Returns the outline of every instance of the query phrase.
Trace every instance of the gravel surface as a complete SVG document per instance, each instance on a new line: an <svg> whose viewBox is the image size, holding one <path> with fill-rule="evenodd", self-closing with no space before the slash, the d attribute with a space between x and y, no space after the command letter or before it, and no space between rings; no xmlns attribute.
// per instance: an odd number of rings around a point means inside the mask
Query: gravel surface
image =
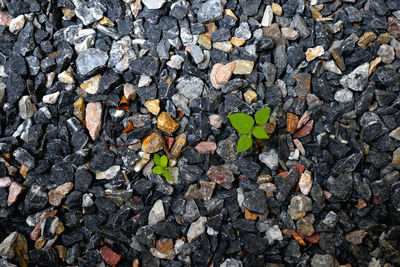
<svg viewBox="0 0 400 267"><path fill-rule="evenodd" d="M169 266L273 267L288 266L357 266L380 267L400 266L400 0L125 0L0 0L0 266ZM257 112L269 107L270 115L266 123L260 123ZM233 116L237 113L248 120L234 127ZM249 149L239 153L245 139Z"/></svg>

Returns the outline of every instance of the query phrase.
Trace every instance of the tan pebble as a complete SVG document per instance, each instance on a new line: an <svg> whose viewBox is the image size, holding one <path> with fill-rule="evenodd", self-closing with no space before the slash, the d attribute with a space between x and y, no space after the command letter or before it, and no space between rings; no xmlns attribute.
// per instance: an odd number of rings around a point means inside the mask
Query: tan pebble
<svg viewBox="0 0 400 267"><path fill-rule="evenodd" d="M158 116L157 121L157 127L161 130L167 133L171 134L175 132L179 127L179 124L174 121L169 113L165 112L163 112Z"/></svg>
<svg viewBox="0 0 400 267"><path fill-rule="evenodd" d="M306 60L310 62L311 61L318 57L322 56L325 52L323 46L317 46L313 48L308 48L305 54L306 56Z"/></svg>
<svg viewBox="0 0 400 267"><path fill-rule="evenodd" d="M275 3L272 3L271 6L272 10L275 15L280 16L282 15L282 8L279 4Z"/></svg>
<svg viewBox="0 0 400 267"><path fill-rule="evenodd" d="M142 143L142 150L147 153L152 154L150 153L155 153L159 151L164 148L163 147L164 141L162 136L158 131L154 132L145 139ZM146 163L149 161L147 160L149 159L145 158Z"/></svg>
<svg viewBox="0 0 400 267"><path fill-rule="evenodd" d="M220 89L222 85L229 81L231 77L236 64L234 63L236 62L231 62L224 65L219 63L218 63L214 65L210 74L210 79L212 84L215 89Z"/></svg>
<svg viewBox="0 0 400 267"><path fill-rule="evenodd" d="M87 104L85 117L86 123L86 128L87 128L92 139L92 140L96 140L99 137L100 133L101 126L102 120L102 104L99 102L92 102Z"/></svg>
<svg viewBox="0 0 400 267"><path fill-rule="evenodd" d="M247 103L251 104L252 103L256 101L257 99L257 93L253 90L250 89L246 91L243 96L244 96L245 99Z"/></svg>
<svg viewBox="0 0 400 267"><path fill-rule="evenodd" d="M160 100L158 99L154 99L152 100L147 100L144 105L148 110L148 111L154 115L158 115L158 114L160 111Z"/></svg>

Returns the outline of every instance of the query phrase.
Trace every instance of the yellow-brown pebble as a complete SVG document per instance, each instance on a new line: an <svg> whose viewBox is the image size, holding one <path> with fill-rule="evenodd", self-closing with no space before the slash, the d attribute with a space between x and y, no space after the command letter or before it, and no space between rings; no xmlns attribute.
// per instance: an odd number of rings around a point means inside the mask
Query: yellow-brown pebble
<svg viewBox="0 0 400 267"><path fill-rule="evenodd" d="M154 99L152 100L147 100L144 105L148 110L148 111L154 115L158 115L158 114L160 111L160 100L158 99Z"/></svg>
<svg viewBox="0 0 400 267"><path fill-rule="evenodd" d="M367 32L359 39L358 44L359 46L365 49L369 46L371 42L377 38L376 34L372 32Z"/></svg>
<svg viewBox="0 0 400 267"><path fill-rule="evenodd" d="M164 132L171 134L175 132L179 127L179 124L174 121L169 113L165 112L163 112L158 116L157 123L157 127Z"/></svg>
<svg viewBox="0 0 400 267"><path fill-rule="evenodd" d="M244 97L247 103L251 104L252 103L256 101L257 99L257 93L255 91L248 89L250 90L248 90L244 93Z"/></svg>
<svg viewBox="0 0 400 267"><path fill-rule="evenodd" d="M254 61L244 60L235 60L236 65L234 70L233 73L236 74L249 74L252 72L254 65Z"/></svg>

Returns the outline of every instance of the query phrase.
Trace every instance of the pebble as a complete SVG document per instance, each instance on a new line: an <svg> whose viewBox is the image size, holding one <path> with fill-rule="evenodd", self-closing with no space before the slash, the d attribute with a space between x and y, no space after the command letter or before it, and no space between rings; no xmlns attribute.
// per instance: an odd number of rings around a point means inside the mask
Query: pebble
<svg viewBox="0 0 400 267"><path fill-rule="evenodd" d="M223 16L223 6L220 0L208 0L202 4L197 12L197 19L199 23L207 23L221 19Z"/></svg>
<svg viewBox="0 0 400 267"><path fill-rule="evenodd" d="M370 66L368 62L366 62L355 69L349 74L344 76L340 79L340 83L343 87L351 89L354 91L363 91L367 85L368 83L369 66Z"/></svg>
<svg viewBox="0 0 400 267"><path fill-rule="evenodd" d="M59 81L63 83L70 84L74 84L75 82L75 80L73 76L70 72L64 71L60 73L59 72L58 77L57 75Z"/></svg>
<svg viewBox="0 0 400 267"><path fill-rule="evenodd" d="M289 40L293 41L299 38L300 35L299 34L296 30L290 27L282 27L281 30L282 33L285 38Z"/></svg>
<svg viewBox="0 0 400 267"><path fill-rule="evenodd" d="M384 44L380 46L378 51L377 53L379 57L381 57L382 62L388 64L392 63L393 62L395 58L395 54L394 49L393 47L385 44Z"/></svg>
<svg viewBox="0 0 400 267"><path fill-rule="evenodd" d="M273 170L277 170L278 168L278 154L276 150L275 149L271 149L267 151L260 154L259 156L259 160L266 165L269 169Z"/></svg>
<svg viewBox="0 0 400 267"><path fill-rule="evenodd" d="M164 202L160 199L156 201L153 206L149 213L148 220L149 225L155 225L160 222L165 220L165 212L163 203Z"/></svg>
<svg viewBox="0 0 400 267"><path fill-rule="evenodd" d="M235 67L233 71L233 74L249 74L252 72L254 65L254 61L245 60L239 59L241 60L236 60L234 61L235 65Z"/></svg>
<svg viewBox="0 0 400 267"><path fill-rule="evenodd" d="M325 52L323 46L317 46L313 48L308 48L305 54L306 56L306 60L310 62L311 61L318 57L322 56Z"/></svg>
<svg viewBox="0 0 400 267"><path fill-rule="evenodd" d="M72 189L73 188L73 184L72 182L68 182L63 184L62 184L57 187L56 188L49 191L48 194L49 203L54 206L58 206L62 203L61 202Z"/></svg>
<svg viewBox="0 0 400 267"><path fill-rule="evenodd" d="M16 34L24 27L25 23L25 16L23 15L19 15L11 20L9 24L9 31L14 34Z"/></svg>
<svg viewBox="0 0 400 267"><path fill-rule="evenodd" d="M243 94L244 98L246 101L246 102L250 104L256 101L257 99L257 93L254 91L250 89L248 90Z"/></svg>
<svg viewBox="0 0 400 267"><path fill-rule="evenodd" d="M139 81L138 83L138 87L146 87L150 85L152 81L151 77L146 75L140 75Z"/></svg>
<svg viewBox="0 0 400 267"><path fill-rule="evenodd" d="M356 245L359 245L363 243L363 240L367 233L365 230L356 230L358 231L354 231L347 234L346 235L345 237L347 241Z"/></svg>
<svg viewBox="0 0 400 267"><path fill-rule="evenodd" d="M162 135L158 132L154 132L148 136L142 143L142 150L145 152L150 154L155 153L159 151L164 148L163 147L164 141Z"/></svg>
<svg viewBox="0 0 400 267"><path fill-rule="evenodd" d="M202 154L206 154L211 153L209 154L214 154L214 153L217 148L217 146L215 142L201 142L197 145L196 145L195 149L198 153Z"/></svg>
<svg viewBox="0 0 400 267"><path fill-rule="evenodd" d="M224 41L220 42L217 42L213 43L213 48L229 53L233 51L233 46L231 45L235 43L233 41L233 43L229 41ZM219 64L221 63L216 63Z"/></svg>
<svg viewBox="0 0 400 267"><path fill-rule="evenodd" d="M207 218L202 216L201 216L196 221L191 224L187 233L187 238L189 242L191 242L195 240L201 235L205 232L205 223L207 222Z"/></svg>
<svg viewBox="0 0 400 267"><path fill-rule="evenodd" d="M165 64L170 67L178 70L181 69L182 63L184 62L184 58L178 55L173 55L169 58L171 59Z"/></svg>
<svg viewBox="0 0 400 267"><path fill-rule="evenodd" d="M157 126L160 130L169 134L171 134L173 133L179 128L179 124L174 121L169 113L165 112L163 112L158 116L157 121Z"/></svg>
<svg viewBox="0 0 400 267"><path fill-rule="evenodd" d="M358 42L358 45L364 49L365 49L369 46L371 42L377 38L376 34L373 32L365 32L360 38Z"/></svg>
<svg viewBox="0 0 400 267"><path fill-rule="evenodd" d="M99 137L102 124L102 109L103 111L102 104L99 102L91 102L87 104L86 109L85 115L86 127L87 128L92 139L92 140L96 140Z"/></svg>
<svg viewBox="0 0 400 267"><path fill-rule="evenodd" d="M126 83L124 86L123 91L125 98L130 101L135 100L136 96L136 92L137 94L135 87L131 84L130 83Z"/></svg>
<svg viewBox="0 0 400 267"><path fill-rule="evenodd" d="M161 239L156 241L155 248L151 248L150 251L154 257L156 257L162 259L166 259L173 260L175 255L174 250L174 244L172 239Z"/></svg>
<svg viewBox="0 0 400 267"><path fill-rule="evenodd" d="M309 197L302 195L298 195L293 197L292 198L290 204L288 208L288 212L290 216L293 220L298 220L302 218L307 214L305 213L312 210L312 201Z"/></svg>
<svg viewBox="0 0 400 267"><path fill-rule="evenodd" d="M18 103L19 110L19 114L22 119L25 120L32 117L36 113L37 109L35 104L31 102L30 97L28 96L22 96Z"/></svg>
<svg viewBox="0 0 400 267"><path fill-rule="evenodd" d="M81 52L78 56L76 60L77 73L81 76L87 76L93 74L98 70L106 66L106 64L108 60L108 54L105 52L99 49L94 48L90 48L86 50Z"/></svg>
<svg viewBox="0 0 400 267"><path fill-rule="evenodd" d="M211 180L225 188L228 189L232 187L232 183L236 180L231 170L224 166L211 166L208 170L206 174Z"/></svg>
<svg viewBox="0 0 400 267"><path fill-rule="evenodd" d="M103 18L103 11L100 9L95 7L91 7L89 8L87 4L81 0L72 0L72 1L76 8L75 9L75 13L78 18L82 21L85 26L87 26Z"/></svg>
<svg viewBox="0 0 400 267"><path fill-rule="evenodd" d="M271 245L274 241L281 241L283 240L283 236L281 230L280 230L278 225L275 225L271 227L266 231L266 235L265 236Z"/></svg>
<svg viewBox="0 0 400 267"><path fill-rule="evenodd" d="M300 190L304 195L308 195L311 190L313 184L313 180L310 172L308 171L306 171L302 173L299 181L299 186Z"/></svg>
<svg viewBox="0 0 400 267"><path fill-rule="evenodd" d="M223 86L222 85L228 82L235 68L236 64L235 62L231 62L229 63L224 65L219 63L215 64L212 69L210 75L210 79L212 84L215 89L219 89Z"/></svg>
<svg viewBox="0 0 400 267"><path fill-rule="evenodd" d="M400 127L395 128L397 129L392 130L389 134L390 137L395 139L399 141L400 141Z"/></svg>
<svg viewBox="0 0 400 267"><path fill-rule="evenodd" d="M272 3L271 6L273 13L278 16L281 16L283 11L281 6L280 5L276 3Z"/></svg>
<svg viewBox="0 0 400 267"><path fill-rule="evenodd" d="M79 99L74 102L73 107L74 105L74 114L80 121L84 120L85 112L85 106L83 98L80 97Z"/></svg>
<svg viewBox="0 0 400 267"><path fill-rule="evenodd" d="M342 103L352 102L353 100L353 92L348 89L341 89L337 91L336 91L334 95L334 98L337 102Z"/></svg>
<svg viewBox="0 0 400 267"><path fill-rule="evenodd" d="M154 99L152 100L147 100L144 105L148 110L152 114L157 116L160 111L160 100L158 99Z"/></svg>
<svg viewBox="0 0 400 267"><path fill-rule="evenodd" d="M60 92L57 92L43 96L42 101L47 104L54 104L56 103L58 98L60 94Z"/></svg>
<svg viewBox="0 0 400 267"><path fill-rule="evenodd" d="M119 262L121 259L121 255L114 252L113 250L106 246L102 246L104 247L100 248L100 254L104 261L104 262L113 267L116 267Z"/></svg>
<svg viewBox="0 0 400 267"><path fill-rule="evenodd" d="M142 2L147 8L152 10L156 9L160 9L164 5L166 1L164 0L142 0Z"/></svg>
<svg viewBox="0 0 400 267"><path fill-rule="evenodd" d="M296 226L298 234L302 237L307 237L312 235L315 231L313 224L315 221L314 215L312 214L308 214L308 215L302 218L296 222Z"/></svg>
<svg viewBox="0 0 400 267"><path fill-rule="evenodd" d="M210 125L218 129L219 128L220 128L222 124L222 120L221 116L216 114L211 114L213 115L209 115L208 120L209 118Z"/></svg>
<svg viewBox="0 0 400 267"><path fill-rule="evenodd" d="M15 247L14 245L17 239L18 235L18 233L16 232L11 232L0 244L0 256L4 259L13 259L15 256Z"/></svg>
<svg viewBox="0 0 400 267"><path fill-rule="evenodd" d="M267 5L264 11L264 14L261 23L262 26L267 27L271 26L273 18L273 11L271 7L271 5Z"/></svg>
<svg viewBox="0 0 400 267"><path fill-rule="evenodd" d="M227 259L223 262L221 263L220 267L243 267L243 265L241 261L236 259L230 258Z"/></svg>
<svg viewBox="0 0 400 267"><path fill-rule="evenodd" d="M17 182L13 181L9 187L9 191L7 201L7 206L10 206L15 203L18 197L24 190L25 189L24 186L23 186Z"/></svg>

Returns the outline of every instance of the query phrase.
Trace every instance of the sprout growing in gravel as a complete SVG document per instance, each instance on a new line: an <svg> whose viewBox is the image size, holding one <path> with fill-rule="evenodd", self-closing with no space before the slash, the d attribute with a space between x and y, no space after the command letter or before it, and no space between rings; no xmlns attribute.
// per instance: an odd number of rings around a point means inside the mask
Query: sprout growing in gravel
<svg viewBox="0 0 400 267"><path fill-rule="evenodd" d="M254 119L250 116L246 114L242 113L235 113L227 116L229 119L232 125L238 132L242 134L238 142L237 147L237 152L241 152L245 151L251 147L253 143L252 135L258 139L270 139L264 128L259 125L265 125L268 121L270 114L270 108L264 108L255 113ZM254 126L256 121L257 126Z"/></svg>
<svg viewBox="0 0 400 267"><path fill-rule="evenodd" d="M158 175L163 175L165 179L169 182L171 182L171 175L169 171L168 163L168 159L167 156L163 155L160 158L160 155L154 153L153 160L156 166L152 168L152 172Z"/></svg>

